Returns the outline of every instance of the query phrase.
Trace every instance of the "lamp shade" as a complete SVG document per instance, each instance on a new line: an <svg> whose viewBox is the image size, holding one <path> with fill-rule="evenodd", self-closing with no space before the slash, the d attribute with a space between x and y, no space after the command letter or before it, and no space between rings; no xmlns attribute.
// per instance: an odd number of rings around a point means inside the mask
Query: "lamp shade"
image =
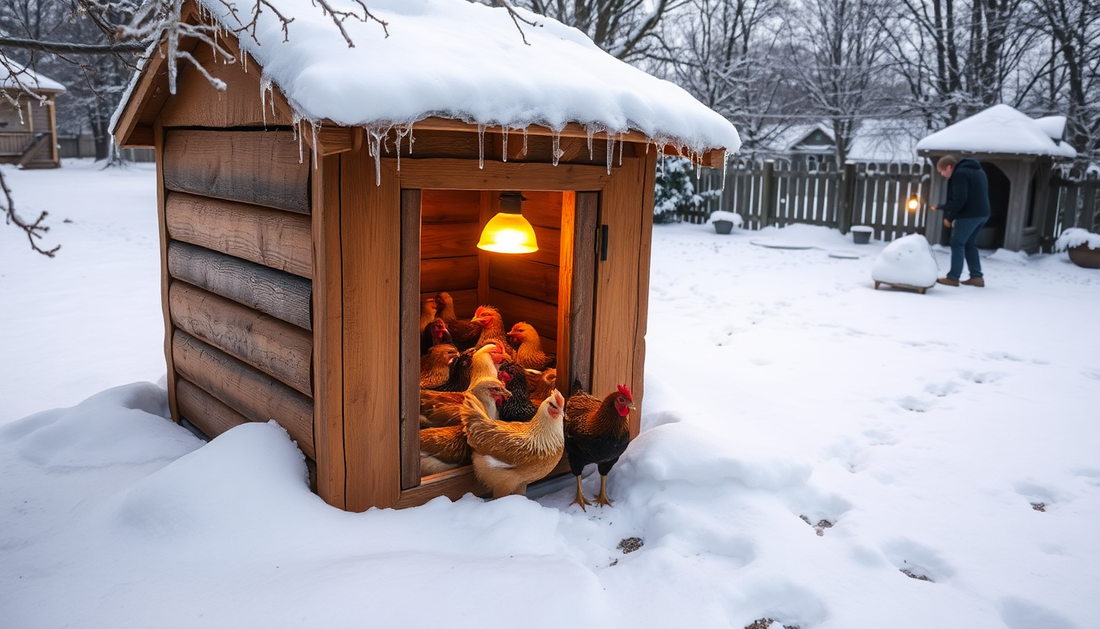
<svg viewBox="0 0 1100 629"><path fill-rule="evenodd" d="M500 212L487 222L483 230L477 246L481 249L498 253L529 253L537 251L538 247L535 234L531 225L520 213Z"/></svg>

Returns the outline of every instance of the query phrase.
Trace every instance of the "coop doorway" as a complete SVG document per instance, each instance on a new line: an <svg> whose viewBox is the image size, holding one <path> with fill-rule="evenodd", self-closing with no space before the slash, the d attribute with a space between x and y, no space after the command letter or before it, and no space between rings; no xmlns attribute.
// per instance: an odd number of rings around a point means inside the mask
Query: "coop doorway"
<svg viewBox="0 0 1100 629"><path fill-rule="evenodd" d="M532 225L538 241L538 251L522 254L491 253L476 247L483 227L500 209L501 190L439 189L402 189L402 268L401 489L431 486L436 489L466 487L477 491L471 466L464 465L430 474L421 469L420 411L422 339L421 318L424 302L446 293L453 304L453 317L468 322L481 306L492 306L501 316L506 331L519 322L527 322L537 330L544 353L555 356L556 387L567 394L574 384L589 389L593 350L592 345L598 251L599 193L556 190L524 190L521 213Z"/></svg>
<svg viewBox="0 0 1100 629"><path fill-rule="evenodd" d="M989 219L979 235L977 246L982 249L996 249L1004 246L1008 213L1009 201L1011 193L1011 182L1007 175L995 164L984 160L981 165L987 177L989 189L989 197L991 214Z"/></svg>

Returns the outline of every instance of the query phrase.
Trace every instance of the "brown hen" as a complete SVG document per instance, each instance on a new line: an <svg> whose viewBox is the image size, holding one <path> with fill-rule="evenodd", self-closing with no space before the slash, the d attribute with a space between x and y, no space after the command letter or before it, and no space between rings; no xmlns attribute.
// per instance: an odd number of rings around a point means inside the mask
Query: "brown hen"
<svg viewBox="0 0 1100 629"><path fill-rule="evenodd" d="M617 391L608 395L602 400L582 391L573 394L565 404L566 415L565 428L565 450L571 470L576 478L576 497L572 504L579 504L583 511L588 503L581 488L581 473L587 464L596 463L601 477L600 492L596 499L598 505L611 505L606 494L606 476L630 443L630 435L628 419L629 413L634 407L631 391L626 385L619 385Z"/></svg>
<svg viewBox="0 0 1100 629"><path fill-rule="evenodd" d="M492 491L494 498L524 494L529 483L542 478L554 469L561 457L564 446L563 417L564 397L555 391L542 402L531 422L507 422L491 420L480 412L471 413L464 421L467 440L473 452L473 465L475 474L479 481Z"/></svg>

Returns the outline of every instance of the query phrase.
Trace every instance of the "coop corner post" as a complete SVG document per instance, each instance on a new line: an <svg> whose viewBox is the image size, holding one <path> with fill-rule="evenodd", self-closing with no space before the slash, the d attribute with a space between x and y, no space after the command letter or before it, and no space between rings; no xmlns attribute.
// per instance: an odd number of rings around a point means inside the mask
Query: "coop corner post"
<svg viewBox="0 0 1100 629"><path fill-rule="evenodd" d="M338 508L346 507L346 468L344 444L343 387L343 326L341 246L340 154L320 158L318 167L312 174L312 227L314 270L312 297L314 346L314 428L317 459L317 492L327 503Z"/></svg>
<svg viewBox="0 0 1100 629"><path fill-rule="evenodd" d="M173 354L173 328L169 306L169 294L171 279L168 263L168 247L169 237L167 225L164 150L164 130L159 120L154 125L154 143L156 158L156 184L158 223L158 230L160 242L161 274L161 302L165 333L164 338L164 352L166 363L166 380L170 414L173 420L178 423L181 419L176 390L176 372Z"/></svg>

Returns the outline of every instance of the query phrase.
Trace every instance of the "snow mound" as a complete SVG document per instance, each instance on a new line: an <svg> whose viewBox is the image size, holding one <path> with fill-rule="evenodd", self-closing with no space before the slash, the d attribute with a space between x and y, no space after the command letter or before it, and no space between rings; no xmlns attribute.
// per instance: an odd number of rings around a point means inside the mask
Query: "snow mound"
<svg viewBox="0 0 1100 629"><path fill-rule="evenodd" d="M282 520L280 510L276 505L280 502L298 502L310 493L304 456L278 423L246 423L233 428L200 448L141 480L121 497L115 513L121 523L156 537L170 537L175 541L192 536L198 539L213 535L229 521L241 529L268 530L271 524Z"/></svg>
<svg viewBox="0 0 1100 629"><path fill-rule="evenodd" d="M896 285L904 285L916 287L930 287L935 285L939 270L927 239L922 234L911 234L893 241L885 247L873 263L872 270L873 281Z"/></svg>
<svg viewBox="0 0 1100 629"><path fill-rule="evenodd" d="M730 454L730 449L712 434L700 428L684 423L671 423L658 426L634 439L615 468L617 486L630 486L648 482L664 483L676 481L703 486L720 484L735 481L749 488L775 491L805 484L810 475L811 467L792 460L751 460Z"/></svg>
<svg viewBox="0 0 1100 629"><path fill-rule="evenodd" d="M160 460L174 459L198 446L200 441L186 430L168 421L167 394L163 389L151 383L145 382L121 386L103 391L70 408L44 411L0 427L0 441L14 445L19 455L26 460L54 470L63 470L103 466L105 461L134 465Z"/></svg>
<svg viewBox="0 0 1100 629"><path fill-rule="evenodd" d="M989 255L986 259L996 261L1005 262L1018 265L1026 265L1029 261L1029 255L1023 251L1013 251L1003 248L999 248L994 253Z"/></svg>
<svg viewBox="0 0 1100 629"><path fill-rule="evenodd" d="M1071 228L1063 231L1056 241L1054 246L1055 250L1059 252L1082 245L1087 245L1089 249L1100 249L1100 234L1091 233L1087 230L1080 228Z"/></svg>

